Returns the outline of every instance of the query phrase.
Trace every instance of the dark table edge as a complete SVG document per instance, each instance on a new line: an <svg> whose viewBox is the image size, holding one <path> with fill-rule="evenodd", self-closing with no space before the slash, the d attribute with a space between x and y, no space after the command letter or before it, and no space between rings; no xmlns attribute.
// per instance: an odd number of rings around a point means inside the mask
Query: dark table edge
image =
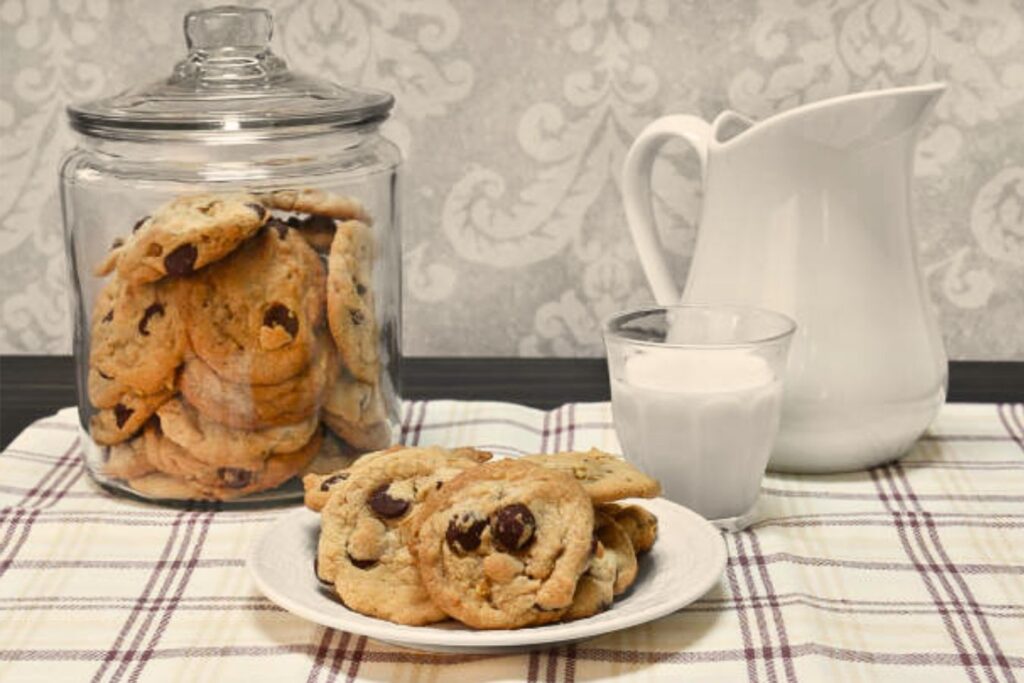
<svg viewBox="0 0 1024 683"><path fill-rule="evenodd" d="M402 362L402 392L404 399L426 399L497 400L519 403L547 409L569 402L603 401L608 399L607 371L604 359L543 358L409 357ZM31 422L75 403L73 363L71 356L0 356L0 449L4 447ZM1024 402L1024 361L952 361L950 365L948 401L953 402Z"/></svg>

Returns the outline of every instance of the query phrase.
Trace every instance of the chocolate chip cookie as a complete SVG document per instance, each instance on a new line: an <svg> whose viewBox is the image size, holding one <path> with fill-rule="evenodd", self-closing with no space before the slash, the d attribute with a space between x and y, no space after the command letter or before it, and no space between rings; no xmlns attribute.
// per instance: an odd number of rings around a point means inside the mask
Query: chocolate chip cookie
<svg viewBox="0 0 1024 683"><path fill-rule="evenodd" d="M308 188L304 189L286 189L260 194L259 199L266 206L273 209L292 212L318 215L343 220L358 220L369 225L370 219L361 203L352 198L333 194L317 189Z"/></svg>
<svg viewBox="0 0 1024 683"><path fill-rule="evenodd" d="M598 511L611 517L628 536L636 553L640 554L649 551L656 541L658 529L658 521L655 515L639 505L630 505L624 506L610 503L598 506Z"/></svg>
<svg viewBox="0 0 1024 683"><path fill-rule="evenodd" d="M317 430L308 442L297 450L239 462L230 466L213 466L197 460L181 447L169 439L153 424L144 431L146 456L159 472L128 481L130 486L143 494L159 498L190 498L214 500L228 500L275 488L298 474L315 456L321 446L322 436Z"/></svg>
<svg viewBox="0 0 1024 683"><path fill-rule="evenodd" d="M386 421L386 414L378 385L360 381L343 372L336 376L325 397L321 416L324 423L335 433L347 443L357 450L377 450L386 447L391 442L391 431Z"/></svg>
<svg viewBox="0 0 1024 683"><path fill-rule="evenodd" d="M112 407L98 410L90 419L89 433L96 442L105 445L112 445L125 441L137 433L163 403L169 400L173 395L172 391L168 390L145 396L140 396L133 394L123 394Z"/></svg>
<svg viewBox="0 0 1024 683"><path fill-rule="evenodd" d="M282 229L266 228L228 257L208 267L192 278L188 292L186 314L190 342L196 355L225 380L241 384L278 384L301 373L313 358L315 341L324 316L325 274L319 258L300 236L286 226Z"/></svg>
<svg viewBox="0 0 1024 683"><path fill-rule="evenodd" d="M242 193L230 194L197 194L178 197L157 209L152 216L143 220L125 241L116 258L117 273L127 281L135 284L155 281L167 276L188 275L228 255L265 223L270 213L254 196Z"/></svg>
<svg viewBox="0 0 1024 683"><path fill-rule="evenodd" d="M561 470L572 474L587 492L595 504L633 497L652 498L660 494L661 488L658 481L646 475L622 458L594 449L587 452L569 452L524 456L522 460L536 463L548 468Z"/></svg>
<svg viewBox="0 0 1024 683"><path fill-rule="evenodd" d="M130 285L116 276L103 287L94 306L90 329L89 363L97 371L90 381L96 383L96 387L89 386L97 407L105 407L113 393L130 391L140 395L151 395L174 388L175 370L181 364L187 345L185 325L179 309L176 283Z"/></svg>
<svg viewBox="0 0 1024 683"><path fill-rule="evenodd" d="M187 452L190 458L212 466L228 466L251 461L257 462L274 454L296 451L306 445L317 431L318 422L315 414L298 423L256 430L243 430L233 429L206 417L185 401L175 398L162 405L156 414L164 435Z"/></svg>
<svg viewBox="0 0 1024 683"><path fill-rule="evenodd" d="M362 466L352 468L341 485L334 487L323 511L317 566L319 577L334 583L336 591L346 606L358 612L404 624L419 625L443 620L448 615L433 604L423 586L408 543L418 508L444 488L443 484L487 458L491 454L465 449L454 451L433 448L392 451Z"/></svg>
<svg viewBox="0 0 1024 683"><path fill-rule="evenodd" d="M103 474L112 477L122 479L128 479L139 478L156 470L146 457L144 440L144 436L138 436L125 442L111 446L102 469Z"/></svg>
<svg viewBox="0 0 1024 683"><path fill-rule="evenodd" d="M561 618L565 621L576 620L592 616L607 609L612 606L615 594L614 588L617 571L616 557L599 541L595 538L592 548L592 553L585 570L578 581L571 605Z"/></svg>
<svg viewBox="0 0 1024 683"><path fill-rule="evenodd" d="M370 289L374 254L372 233L365 223L351 219L338 226L330 251L327 281L327 312L330 329L341 355L344 365L354 378L370 384L379 383L379 366L378 333L372 293Z"/></svg>
<svg viewBox="0 0 1024 683"><path fill-rule="evenodd" d="M613 556L616 570L613 587L614 595L619 595L626 591L635 581L638 570L636 552L628 535L611 517L596 509L595 514L595 536L604 548Z"/></svg>
<svg viewBox="0 0 1024 683"><path fill-rule="evenodd" d="M316 414L323 401L328 382L336 373L337 363L336 352L325 334L318 334L312 349L313 359L309 366L298 374L279 383L254 385L234 382L224 379L200 358L194 356L187 358L180 376L180 389L185 398L205 416L223 424L238 429L262 429L304 421Z"/></svg>
<svg viewBox="0 0 1024 683"><path fill-rule="evenodd" d="M354 468L361 463L365 464L374 460L378 456L383 456L390 452L416 450L403 446L398 445L379 452L360 454L355 455L351 461L333 469L325 471L312 471L303 475L304 497L304 504L312 510L320 512L326 504L334 487L347 480L351 474L350 470ZM331 434L328 430L327 435Z"/></svg>
<svg viewBox="0 0 1024 683"><path fill-rule="evenodd" d="M610 515L603 513L600 507L595 510L595 525L591 559L577 586L572 605L565 616L565 620L573 620L588 617L611 607L614 597L623 594L635 581L638 571L638 565L635 552L629 537Z"/></svg>
<svg viewBox="0 0 1024 683"><path fill-rule="evenodd" d="M478 466L447 483L423 508L413 543L421 577L433 602L443 611L470 626L486 629L514 628L551 622L562 618L572 604L578 580L587 567L592 552L593 510L589 497L571 473L517 460L505 460Z"/></svg>

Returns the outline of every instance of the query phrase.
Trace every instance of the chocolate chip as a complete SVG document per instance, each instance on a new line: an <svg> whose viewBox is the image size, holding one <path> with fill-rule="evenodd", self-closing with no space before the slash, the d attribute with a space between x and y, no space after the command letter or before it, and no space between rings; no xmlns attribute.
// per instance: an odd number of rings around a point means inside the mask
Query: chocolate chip
<svg viewBox="0 0 1024 683"><path fill-rule="evenodd" d="M335 484L341 481L347 480L349 476L347 473L338 473L329 477L322 482L320 486L320 490L326 492Z"/></svg>
<svg viewBox="0 0 1024 683"><path fill-rule="evenodd" d="M118 249L124 245L124 238L117 237L112 241L110 249L114 250Z"/></svg>
<svg viewBox="0 0 1024 683"><path fill-rule="evenodd" d="M265 217L267 213L267 209L263 205L255 203L247 203L246 206L252 209L256 213L258 218L261 220Z"/></svg>
<svg viewBox="0 0 1024 683"><path fill-rule="evenodd" d="M363 313L356 309L350 309L349 313L351 321L354 325L361 325L365 321L365 317Z"/></svg>
<svg viewBox="0 0 1024 683"><path fill-rule="evenodd" d="M150 336L147 327L150 318L156 315L163 316L165 310L163 304L159 303L154 303L147 307L144 312L143 316L138 324L139 332L144 336Z"/></svg>
<svg viewBox="0 0 1024 683"><path fill-rule="evenodd" d="M289 216L286 220L287 225L293 228L300 228L304 223L302 219L297 216Z"/></svg>
<svg viewBox="0 0 1024 683"><path fill-rule="evenodd" d="M272 328L278 326L282 328L293 338L298 334L299 322L294 312L286 306L280 303L274 303L264 312L263 322L263 326Z"/></svg>
<svg viewBox="0 0 1024 683"><path fill-rule="evenodd" d="M358 569L365 570L370 568L377 564L377 560L361 560L348 555L348 558L352 565Z"/></svg>
<svg viewBox="0 0 1024 683"><path fill-rule="evenodd" d="M287 233L293 226L276 218L271 218L266 225L277 232L279 238L284 239Z"/></svg>
<svg viewBox="0 0 1024 683"><path fill-rule="evenodd" d="M112 309L102 318L102 322L107 323L112 321L113 319L113 309Z"/></svg>
<svg viewBox="0 0 1024 683"><path fill-rule="evenodd" d="M363 296L367 292L367 288L362 284L357 282L355 285L355 290L359 296Z"/></svg>
<svg viewBox="0 0 1024 683"><path fill-rule="evenodd" d="M490 521L492 535L500 547L507 551L518 551L528 546L533 539L536 524L536 520L528 507L522 504L517 503L500 508L492 517Z"/></svg>
<svg viewBox="0 0 1024 683"><path fill-rule="evenodd" d="M399 517L406 513L410 504L408 500L392 498L388 493L389 484L385 483L373 490L367 500L369 507L380 517L386 519L391 519Z"/></svg>
<svg viewBox="0 0 1024 683"><path fill-rule="evenodd" d="M144 216L135 223L132 228L133 233L137 232L150 217L151 216Z"/></svg>
<svg viewBox="0 0 1024 683"><path fill-rule="evenodd" d="M126 423L135 411L120 403L117 403L113 408L115 417L115 421L118 428L119 429L123 428Z"/></svg>
<svg viewBox="0 0 1024 683"><path fill-rule="evenodd" d="M445 534L446 541L450 548L457 553L466 553L474 551L480 546L482 533L487 526L487 519L481 519L470 513L464 513L454 517L450 521Z"/></svg>
<svg viewBox="0 0 1024 683"><path fill-rule="evenodd" d="M164 258L164 264L167 274L174 276L180 276L189 274L194 271L194 267L198 254L197 249L194 245L186 243L176 248Z"/></svg>
<svg viewBox="0 0 1024 683"><path fill-rule="evenodd" d="M319 215L309 215L303 222L302 227L308 231L315 232L333 234L336 229L335 221L330 217Z"/></svg>
<svg viewBox="0 0 1024 683"><path fill-rule="evenodd" d="M243 488L252 483L254 473L249 470L231 467L223 467L217 469L217 475L225 487L235 489Z"/></svg>

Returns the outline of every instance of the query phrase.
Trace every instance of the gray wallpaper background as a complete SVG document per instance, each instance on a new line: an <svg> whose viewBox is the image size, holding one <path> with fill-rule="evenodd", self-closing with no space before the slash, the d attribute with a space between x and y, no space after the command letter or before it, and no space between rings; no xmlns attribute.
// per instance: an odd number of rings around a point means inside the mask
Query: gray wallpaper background
<svg viewBox="0 0 1024 683"><path fill-rule="evenodd" d="M395 93L399 105L385 132L406 152L404 348L410 355L601 355L598 321L613 311L651 300L624 223L618 174L629 142L646 122L664 113L693 113L709 118L729 107L759 118L804 102L864 89L945 80L951 85L919 143L915 200L921 262L951 358L1024 360L1024 0L692 0L586 0L479 2L468 0L266 0L276 15L275 49L292 67L339 81L377 86ZM115 92L129 83L163 77L184 51L180 20L186 10L213 2L101 0L0 0L0 353L67 353L71 346L55 168L72 141L62 113L65 103ZM700 198L697 163L679 148L658 163L654 179L664 239L683 278L693 243Z"/></svg>

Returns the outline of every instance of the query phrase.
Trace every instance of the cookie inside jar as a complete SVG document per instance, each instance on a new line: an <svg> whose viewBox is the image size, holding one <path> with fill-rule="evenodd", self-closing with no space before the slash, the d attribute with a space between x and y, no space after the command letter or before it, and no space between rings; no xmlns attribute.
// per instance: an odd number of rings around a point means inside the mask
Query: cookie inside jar
<svg viewBox="0 0 1024 683"><path fill-rule="evenodd" d="M320 190L306 189L268 192L199 193L176 196L127 228L94 272L103 281L91 314L86 378L90 436L103 450L100 473L122 488L148 498L229 501L260 494L274 498L303 496L296 479L306 474L333 471L352 463L360 454L389 447L394 437L395 394L384 371L374 283L376 244L372 218L357 199ZM160 262L159 254L190 254L186 268L177 256Z"/></svg>

